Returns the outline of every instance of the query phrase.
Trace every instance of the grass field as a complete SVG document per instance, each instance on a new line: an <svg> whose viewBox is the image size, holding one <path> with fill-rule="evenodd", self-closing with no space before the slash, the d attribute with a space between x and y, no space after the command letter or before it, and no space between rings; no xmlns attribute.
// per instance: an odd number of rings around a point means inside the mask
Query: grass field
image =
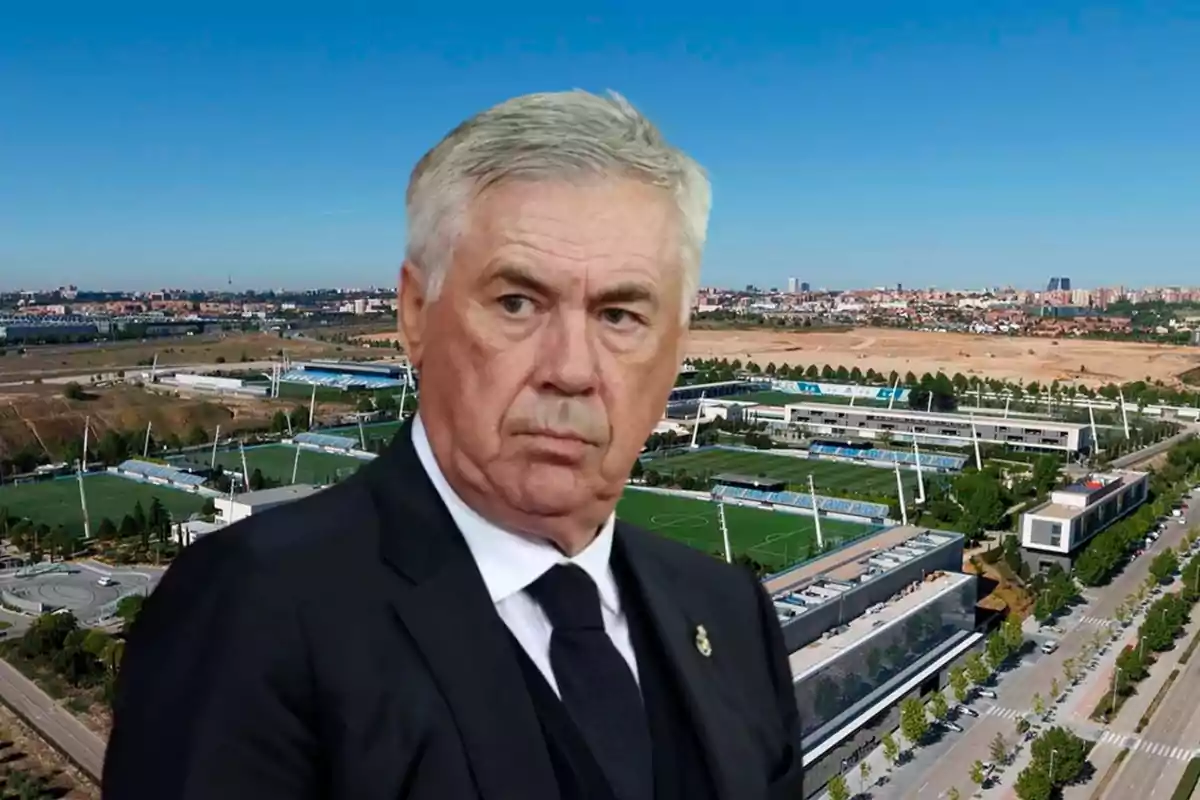
<svg viewBox="0 0 1200 800"><path fill-rule="evenodd" d="M139 500L147 511L156 496L178 520L200 510L204 503L205 497L163 487L140 483L106 474L95 474L85 478L84 483L89 513L94 532L102 518L107 517L119 525L124 516L132 512ZM11 517L25 518L54 527L61 524L74 533L83 534L83 524L78 483L74 478L0 486L0 509L6 509Z"/></svg>
<svg viewBox="0 0 1200 800"><path fill-rule="evenodd" d="M368 441L380 439L390 440L403 423L395 419L394 421L364 424L363 431ZM359 430L357 425L333 428L321 429L320 433L326 433L355 439L359 440Z"/></svg>
<svg viewBox="0 0 1200 800"><path fill-rule="evenodd" d="M725 506L726 521L734 554L744 554L773 570L780 570L805 558L816 541L815 526L812 517L730 505ZM723 542L716 503L637 490L627 490L618 504L617 513L623 520L711 553L723 552ZM822 534L827 544L837 545L863 536L877 529L868 526L822 518Z"/></svg>
<svg viewBox="0 0 1200 800"><path fill-rule="evenodd" d="M295 482L310 484L330 484L340 475L345 475L356 470L368 462L351 457L305 449L301 449ZM246 449L246 465L250 471L259 470L265 478L287 484L291 482L296 449L286 445L266 445ZM218 452L216 462L226 468L240 473L242 468L240 452L236 451Z"/></svg>
<svg viewBox="0 0 1200 800"><path fill-rule="evenodd" d="M897 491L894 471L888 469L823 460L798 458L754 452L716 449L668 456L644 463L644 467L663 473L677 472L682 469L693 475L727 473L769 477L785 481L792 486L807 491L807 475L812 474L818 495L843 496L849 490L885 496L895 496ZM916 484L916 474L910 471L901 471L906 495L910 498Z"/></svg>

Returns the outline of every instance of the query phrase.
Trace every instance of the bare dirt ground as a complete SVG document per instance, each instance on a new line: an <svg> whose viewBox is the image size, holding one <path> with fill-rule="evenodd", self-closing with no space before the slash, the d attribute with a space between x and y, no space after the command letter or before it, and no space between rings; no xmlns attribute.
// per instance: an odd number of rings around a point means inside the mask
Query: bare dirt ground
<svg viewBox="0 0 1200 800"><path fill-rule="evenodd" d="M0 751L0 759L8 769L18 769L31 773L43 775L51 778L51 785L67 791L60 796L66 800L100 800L100 790L86 778L62 756L47 744L8 708L0 705L0 739L13 745Z"/></svg>
<svg viewBox="0 0 1200 800"><path fill-rule="evenodd" d="M223 359L234 369L240 360L263 360L276 357L282 349L292 359L316 358L344 358L373 355L369 349L324 342L307 338L283 339L268 333L233 334L75 345L61 345L29 347L24 354L17 354L17 348L8 348L8 353L0 358L0 383L98 371L107 368L126 368L149 362L157 355L159 366L210 363Z"/></svg>
<svg viewBox="0 0 1200 800"><path fill-rule="evenodd" d="M159 387L152 391L131 385L120 385L102 389L85 388L88 400L69 400L62 397L62 386L27 385L0 390L0 457L14 453L27 445L34 445L55 456L66 442L77 440L82 434L85 418L89 420L93 437L101 436L110 429L125 432L144 429L148 422L156 434L165 436L172 432L184 437L195 424L201 426L211 438L218 424L226 434L245 428L262 426L276 410L297 405L298 401L268 401L255 398L215 397L175 397L173 393Z"/></svg>
<svg viewBox="0 0 1200 800"><path fill-rule="evenodd" d="M1046 382L1056 380L1092 386L1139 380L1161 380L1169 385L1177 384L1179 375L1200 365L1200 348L1195 347L1107 341L994 336L862 328L841 332L782 333L765 330L693 330L688 355L692 357L752 360L765 367L768 363L841 366L887 372L937 373L975 375L984 378Z"/></svg>

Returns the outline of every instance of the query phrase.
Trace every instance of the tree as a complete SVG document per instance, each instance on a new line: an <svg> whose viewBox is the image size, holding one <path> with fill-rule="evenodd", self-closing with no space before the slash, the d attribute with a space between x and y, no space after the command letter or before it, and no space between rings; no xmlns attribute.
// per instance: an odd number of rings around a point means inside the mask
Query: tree
<svg viewBox="0 0 1200 800"><path fill-rule="evenodd" d="M841 774L837 774L831 779L827 785L827 790L831 800L849 800L850 794L845 779Z"/></svg>
<svg viewBox="0 0 1200 800"><path fill-rule="evenodd" d="M131 515L125 514L121 521L118 532L121 539L131 538L138 535L137 523Z"/></svg>
<svg viewBox="0 0 1200 800"><path fill-rule="evenodd" d="M946 796L948 800L961 800L961 794L957 787L951 787L948 791Z"/></svg>
<svg viewBox="0 0 1200 800"><path fill-rule="evenodd" d="M976 760L971 767L970 778L973 783L977 786L982 787L985 781L985 772L983 763L979 760Z"/></svg>
<svg viewBox="0 0 1200 800"><path fill-rule="evenodd" d="M197 446L205 444L209 441L206 431L198 423L189 430L187 437L187 444L193 446Z"/></svg>
<svg viewBox="0 0 1200 800"><path fill-rule="evenodd" d="M865 788L871 774L871 768L866 760L861 761L859 766L860 788L860 794L865 794Z"/></svg>
<svg viewBox="0 0 1200 800"><path fill-rule="evenodd" d="M960 665L951 669L949 673L949 681L955 700L959 703L965 702L969 689L969 682L966 673L966 668Z"/></svg>
<svg viewBox="0 0 1200 800"><path fill-rule="evenodd" d="M72 400L81 401L87 399L87 396L79 383L73 381L66 384L62 392L63 397Z"/></svg>
<svg viewBox="0 0 1200 800"><path fill-rule="evenodd" d="M940 691L936 691L932 695L928 704L928 710L935 720L939 721L943 721L948 714L948 704L945 695Z"/></svg>
<svg viewBox="0 0 1200 800"><path fill-rule="evenodd" d="M988 637L986 645L986 655L988 664L993 671L997 670L1009 656L1010 652L1002 635L998 632Z"/></svg>
<svg viewBox="0 0 1200 800"><path fill-rule="evenodd" d="M1151 563L1149 569L1150 573L1159 584L1167 583L1171 577L1179 568L1179 560L1176 554L1172 550L1168 549L1154 558Z"/></svg>
<svg viewBox="0 0 1200 800"><path fill-rule="evenodd" d="M1033 763L1044 768L1053 787L1061 787L1071 783L1083 772L1089 749L1088 742L1065 728L1056 726L1047 730L1035 739L1031 747ZM1048 773L1052 752L1053 754L1053 774Z"/></svg>
<svg viewBox="0 0 1200 800"><path fill-rule="evenodd" d="M1053 787L1046 772L1041 765L1035 763L1027 767L1019 774L1014 788L1019 800L1049 800L1052 794Z"/></svg>
<svg viewBox="0 0 1200 800"><path fill-rule="evenodd" d="M1035 693L1032 698L1031 704L1035 715L1040 716L1044 715L1046 710L1045 706L1045 702L1040 694L1041 693Z"/></svg>
<svg viewBox="0 0 1200 800"><path fill-rule="evenodd" d="M1050 690L1050 699L1052 703L1057 700L1061 693L1061 688L1057 678L1057 677L1052 679Z"/></svg>
<svg viewBox="0 0 1200 800"><path fill-rule="evenodd" d="M883 755L889 767L889 769L893 767L899 755L899 747L890 731L885 733L881 741Z"/></svg>
<svg viewBox="0 0 1200 800"><path fill-rule="evenodd" d="M900 704L900 729L902 734L908 742L915 746L923 740L928 732L929 723L923 704L916 698L908 698Z"/></svg>
<svg viewBox="0 0 1200 800"><path fill-rule="evenodd" d="M982 685L989 679L991 672L984 663L983 659L979 652L976 651L969 654L965 661L966 673L971 682L976 685Z"/></svg>
<svg viewBox="0 0 1200 800"><path fill-rule="evenodd" d="M252 472L249 479L249 487L250 491L258 491L264 488L264 476L259 468L255 468Z"/></svg>
<svg viewBox="0 0 1200 800"><path fill-rule="evenodd" d="M997 732L990 744L989 754L992 761L998 764L1002 764L1007 760L1008 754L1008 746L1002 734Z"/></svg>
<svg viewBox="0 0 1200 800"><path fill-rule="evenodd" d="M1078 669L1075 659L1071 657L1067 657L1063 663L1063 676L1070 686L1074 684L1078 676Z"/></svg>
<svg viewBox="0 0 1200 800"><path fill-rule="evenodd" d="M110 518L104 517L100 522L96 535L101 540L106 541L110 541L116 538L118 534L117 527Z"/></svg>
<svg viewBox="0 0 1200 800"><path fill-rule="evenodd" d="M1001 626L1000 632L1009 653L1017 653L1023 645L1025 640L1020 619L1014 615L1010 615L1005 620Z"/></svg>

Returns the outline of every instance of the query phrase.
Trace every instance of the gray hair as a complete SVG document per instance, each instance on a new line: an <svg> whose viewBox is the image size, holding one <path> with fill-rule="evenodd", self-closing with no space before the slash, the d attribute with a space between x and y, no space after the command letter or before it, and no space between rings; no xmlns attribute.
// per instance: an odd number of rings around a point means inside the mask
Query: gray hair
<svg viewBox="0 0 1200 800"><path fill-rule="evenodd" d="M457 238L462 235L470 201L487 188L509 180L566 180L596 176L627 177L670 191L679 216L681 261L684 271L682 317L686 323L699 283L699 274L711 203L711 187L703 169L685 153L667 143L660 131L623 97L611 91L606 98L578 90L531 94L511 99L462 122L420 160L412 172L406 196L408 227L407 257L422 271L430 300L441 290Z"/></svg>

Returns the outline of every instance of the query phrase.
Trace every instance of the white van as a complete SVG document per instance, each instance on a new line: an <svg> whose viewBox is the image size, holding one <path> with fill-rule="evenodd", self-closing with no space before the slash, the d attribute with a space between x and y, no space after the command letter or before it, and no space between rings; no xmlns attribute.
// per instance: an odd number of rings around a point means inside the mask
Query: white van
<svg viewBox="0 0 1200 800"><path fill-rule="evenodd" d="M97 584L102 587L108 587L115 586L116 582L111 577L107 576L103 576L98 579Z"/></svg>
<svg viewBox="0 0 1200 800"><path fill-rule="evenodd" d="M1053 640L1049 640L1042 644L1040 648L1041 652L1047 655L1051 654L1056 651L1058 647L1058 643Z"/></svg>

